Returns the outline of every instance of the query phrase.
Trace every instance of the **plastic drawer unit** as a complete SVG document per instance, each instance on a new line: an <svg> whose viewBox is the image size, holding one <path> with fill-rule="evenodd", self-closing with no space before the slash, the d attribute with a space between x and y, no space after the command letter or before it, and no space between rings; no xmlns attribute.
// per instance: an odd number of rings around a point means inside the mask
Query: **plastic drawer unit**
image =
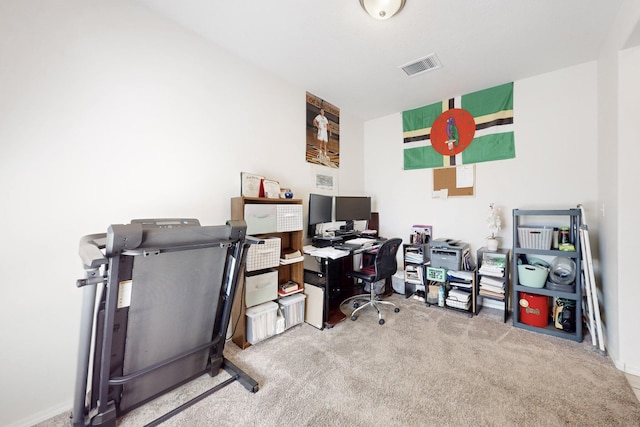
<svg viewBox="0 0 640 427"><path fill-rule="evenodd" d="M247 326L247 341L252 344L255 344L276 334L276 325L278 304L272 301L270 301L248 309L246 310Z"/></svg>

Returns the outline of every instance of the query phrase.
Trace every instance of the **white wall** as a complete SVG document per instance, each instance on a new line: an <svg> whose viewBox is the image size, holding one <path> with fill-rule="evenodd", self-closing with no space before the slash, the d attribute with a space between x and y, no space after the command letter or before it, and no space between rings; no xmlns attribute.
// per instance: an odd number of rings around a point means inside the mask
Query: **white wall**
<svg viewBox="0 0 640 427"><path fill-rule="evenodd" d="M607 52L606 56L599 59L598 64L599 83L598 88L598 156L599 160L598 179L599 192L598 197L599 221L603 236L616 236L619 231L617 217L619 200L618 195L618 178L617 159L619 147L617 119L618 115L617 99L618 95L618 78L617 49ZM619 291L618 246L615 239L600 239L599 251L600 255L600 270L596 281L600 290L599 301L603 309L602 321L604 330L606 348L608 352L615 361L620 357L619 346Z"/></svg>
<svg viewBox="0 0 640 427"><path fill-rule="evenodd" d="M407 240L410 225L416 223L433 224L435 237L452 237L468 241L474 250L483 245L487 231L485 223L487 206L493 201L503 209L502 247L512 246L511 208L565 208L583 204L586 209L603 318L607 353L619 369L640 376L640 343L637 338L635 314L640 292L636 279L635 248L638 242L637 215L640 202L637 197L638 176L636 162L640 132L637 117L638 82L640 54L637 47L620 52L628 36L640 22L640 3L628 1L621 10L618 22L598 61L515 82L514 96L516 159L476 165L476 197L442 200L431 198L432 172L428 170L402 171L401 135L402 127L400 113L365 122L365 190L373 195L381 215L381 228L384 235L397 235ZM571 159L569 168L557 168L559 158ZM376 165L386 159L392 159L383 174ZM437 100L425 99L425 105Z"/></svg>
<svg viewBox="0 0 640 427"><path fill-rule="evenodd" d="M512 247L512 209L564 209L583 204L588 213L595 215L597 192L596 120L597 74L596 63L589 63L514 82L514 124L516 155L514 159L476 164L476 197L432 199L433 179L431 169L402 171L402 130L401 113L365 122L365 190L374 197L380 214L381 231L386 236L398 236L407 241L411 225L418 223L433 225L434 238L446 237L459 239L470 243L473 254L480 247L485 245L485 238L489 233L486 224L488 205L493 202L502 210L503 230L500 234L502 247ZM425 99L425 105L438 100Z"/></svg>
<svg viewBox="0 0 640 427"><path fill-rule="evenodd" d="M627 0L623 4L603 46L598 61L598 157L599 161L598 178L599 221L602 237L599 244L601 270L597 278L604 313L605 341L607 351L618 368L635 375L640 375L640 355L637 332L631 325L636 325L634 303L640 296L635 277L637 268L632 258L638 241L633 218L638 207L637 190L629 191L629 185L638 184L637 171L632 167L634 150L637 150L637 104L629 98L638 91L633 71L637 69L634 51L620 52L640 23L640 2Z"/></svg>
<svg viewBox="0 0 640 427"><path fill-rule="evenodd" d="M72 399L81 291L73 286L82 273L77 250L81 235L105 231L108 225L142 217L190 216L206 224L222 223L229 217L229 198L240 194L239 173L244 170L277 179L304 199L313 189L314 172L327 170L304 162L304 118L305 88L297 88L256 69L140 6L122 0L109 2L6 0L0 2L0 182L3 198L0 220L2 238L0 280L4 295L0 319L1 358L0 425L28 425L70 408ZM620 81L630 93L620 97L620 153L603 168L602 159L611 137L617 142L618 128L603 134L602 117L618 122L603 109L602 62L586 64L515 82L516 159L476 165L476 197L431 200L432 174L431 170L403 171L400 113L364 123L341 110L341 167L336 173L339 194L372 194L375 209L380 212L381 235L408 238L409 227L416 222L433 224L436 237L456 237L470 242L474 251L484 244L488 203L495 202L503 211L502 246L511 247L511 208L565 208L584 203L595 240L601 239L600 250L633 247L637 199L626 197L617 208L617 176L621 177L620 194L628 194L636 175L630 153L637 153L638 129L633 98L637 98L638 52L630 50L620 55ZM634 329L633 302L639 298L631 250L621 250L620 262L608 267L617 279L609 285L607 315L620 325L608 334L616 340L615 360L640 374L640 353ZM598 199L605 195L613 200L611 215L597 221ZM569 173L557 167L559 157L572 159ZM617 92L617 65L607 78ZM620 244L604 238L611 229ZM612 171L613 178L603 179L603 173Z"/></svg>
<svg viewBox="0 0 640 427"><path fill-rule="evenodd" d="M618 235L615 240L619 250L619 264L618 284L620 296L619 301L619 354L620 368L640 377L640 343L636 317L638 302L640 298L640 289L637 278L637 244L640 240L640 230L638 223L640 208L640 201L637 196L640 177L637 164L640 157L640 120L638 120L638 99L640 99L640 47L620 51L620 72L619 79L620 89L618 102L619 110L618 190L618 198L621 202L618 214Z"/></svg>
<svg viewBox="0 0 640 427"><path fill-rule="evenodd" d="M144 217L196 217L205 225L224 223L230 216L229 198L240 195L240 171L262 174L292 188L295 196L306 199L313 188L315 170L328 170L305 162L305 88L294 87L251 66L142 7L126 1L105 2L12 0L0 3L0 185L2 190L0 267L3 307L0 313L1 360L0 425L29 425L71 408L75 370L81 290L75 288L75 280L83 276L77 247L81 236L106 231L107 225ZM362 193L363 122L341 111L342 165L335 176L346 193Z"/></svg>

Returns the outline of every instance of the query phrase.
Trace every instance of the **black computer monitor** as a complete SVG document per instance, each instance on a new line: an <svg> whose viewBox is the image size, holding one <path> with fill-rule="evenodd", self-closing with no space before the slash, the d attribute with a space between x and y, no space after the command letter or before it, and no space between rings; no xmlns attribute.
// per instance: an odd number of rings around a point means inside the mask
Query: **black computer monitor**
<svg viewBox="0 0 640 427"><path fill-rule="evenodd" d="M367 196L336 196L335 205L335 221L346 221L345 229L349 231L353 230L353 221L360 220L365 220L369 221L371 216L371 198Z"/></svg>
<svg viewBox="0 0 640 427"><path fill-rule="evenodd" d="M316 235L316 225L324 223L328 223L332 222L333 200L333 196L314 194L309 194L309 223L308 234L311 238Z"/></svg>

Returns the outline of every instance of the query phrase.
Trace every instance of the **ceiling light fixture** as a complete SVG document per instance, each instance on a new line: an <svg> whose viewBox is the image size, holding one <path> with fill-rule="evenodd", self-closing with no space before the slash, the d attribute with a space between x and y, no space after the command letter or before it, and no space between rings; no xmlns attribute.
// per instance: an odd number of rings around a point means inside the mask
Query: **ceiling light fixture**
<svg viewBox="0 0 640 427"><path fill-rule="evenodd" d="M400 11L405 6L405 0L360 0L360 3L363 9L371 16L376 19L382 20L389 19Z"/></svg>

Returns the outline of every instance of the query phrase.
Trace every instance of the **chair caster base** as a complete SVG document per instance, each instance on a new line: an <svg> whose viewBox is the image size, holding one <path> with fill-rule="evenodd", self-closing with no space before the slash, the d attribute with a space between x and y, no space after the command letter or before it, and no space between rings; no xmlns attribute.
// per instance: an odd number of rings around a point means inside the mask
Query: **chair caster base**
<svg viewBox="0 0 640 427"><path fill-rule="evenodd" d="M379 322L377 322L381 325L384 325L385 321L384 319L379 319Z"/></svg>
<svg viewBox="0 0 640 427"><path fill-rule="evenodd" d="M351 316L351 320L353 321L357 320L357 317L355 316Z"/></svg>
<svg viewBox="0 0 640 427"><path fill-rule="evenodd" d="M395 313L398 313L400 310L397 306L394 310Z"/></svg>

